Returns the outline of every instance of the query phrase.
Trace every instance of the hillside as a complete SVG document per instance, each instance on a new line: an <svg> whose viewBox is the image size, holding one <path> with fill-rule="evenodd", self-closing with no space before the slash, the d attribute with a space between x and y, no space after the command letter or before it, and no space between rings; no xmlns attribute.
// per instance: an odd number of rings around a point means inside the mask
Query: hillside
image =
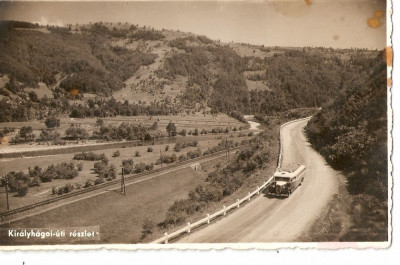
<svg viewBox="0 0 400 265"><path fill-rule="evenodd" d="M206 37L177 31L157 30L130 24L95 23L88 25L69 25L63 28L20 22L3 21L0 25L0 97L1 109L0 122L42 120L48 116L97 117L148 115L168 115L186 112L223 113L231 114L234 110L244 113L276 115L274 113L302 107L320 107L330 100L340 91L350 87L356 87L365 82L376 62L377 51L357 50L338 50L323 48L286 48L257 46L246 44L224 44Z"/></svg>
<svg viewBox="0 0 400 265"><path fill-rule="evenodd" d="M343 172L347 178L347 190L350 195L350 200L345 203L351 206L353 227L339 240L357 241L362 240L382 240L387 234L388 201L388 186L387 117L386 65L382 62L375 67L370 79L362 86L355 88L349 88L341 92L330 106L325 107L315 116L309 122L306 129L307 136L312 144L326 159L333 167Z"/></svg>

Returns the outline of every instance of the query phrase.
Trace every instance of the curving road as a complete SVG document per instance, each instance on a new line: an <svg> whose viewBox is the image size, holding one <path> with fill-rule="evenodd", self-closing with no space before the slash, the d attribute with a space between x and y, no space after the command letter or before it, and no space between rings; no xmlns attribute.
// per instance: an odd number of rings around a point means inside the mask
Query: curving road
<svg viewBox="0 0 400 265"><path fill-rule="evenodd" d="M308 120L303 120L286 125L282 130L283 157L282 164L285 165L289 163L301 163L307 165L307 171L305 180L301 186L288 198L269 198L262 195L255 198L252 202L212 224L181 239L178 243L210 243L263 242L294 242L301 235L306 232L320 214L324 207L326 207L332 197L338 190L338 173L328 166L323 158L310 146L305 137L303 130Z"/></svg>

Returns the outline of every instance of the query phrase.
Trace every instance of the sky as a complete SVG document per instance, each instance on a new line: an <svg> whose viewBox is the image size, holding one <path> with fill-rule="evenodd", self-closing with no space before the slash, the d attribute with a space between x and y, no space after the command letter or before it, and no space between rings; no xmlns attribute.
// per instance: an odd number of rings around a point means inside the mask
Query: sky
<svg viewBox="0 0 400 265"><path fill-rule="evenodd" d="M196 33L226 42L239 42L269 46L312 47L357 48L380 49L386 47L386 0L280 0L258 1L201 1L129 1L96 2L90 1L50 1L42 2L28 1L0 2L0 20L19 20L56 25L96 22L126 22L153 27L157 29L170 29Z"/></svg>

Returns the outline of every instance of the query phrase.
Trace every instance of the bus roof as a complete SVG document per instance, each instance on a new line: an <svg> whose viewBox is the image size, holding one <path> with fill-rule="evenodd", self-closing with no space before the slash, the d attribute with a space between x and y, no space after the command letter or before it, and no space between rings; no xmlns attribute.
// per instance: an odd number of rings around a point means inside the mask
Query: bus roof
<svg viewBox="0 0 400 265"><path fill-rule="evenodd" d="M274 174L274 176L279 177L293 177L306 168L304 165L298 164L290 164L288 165L287 165L278 169L277 170Z"/></svg>

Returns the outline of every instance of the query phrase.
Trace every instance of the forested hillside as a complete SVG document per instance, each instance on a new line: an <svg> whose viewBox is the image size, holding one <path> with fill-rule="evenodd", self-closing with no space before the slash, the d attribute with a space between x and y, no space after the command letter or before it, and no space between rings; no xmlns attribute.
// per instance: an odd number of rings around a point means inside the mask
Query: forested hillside
<svg viewBox="0 0 400 265"><path fill-rule="evenodd" d="M357 205L358 214L353 215L353 223L357 224L358 228L350 230L341 240L382 240L387 234L387 222L388 210L387 206L388 194L388 181L387 119L386 65L380 57L376 59L381 62L374 68L369 80L361 86L343 90L329 106L325 107L315 116L309 122L306 128L307 136L312 144L326 159L333 167L344 172L347 179L347 188L352 197L353 201L347 203ZM373 230L373 226L378 227Z"/></svg>
<svg viewBox="0 0 400 265"><path fill-rule="evenodd" d="M358 87L366 81L376 63L377 52L357 49L339 50L324 48L268 48L246 44L224 44L206 37L182 32L152 29L129 24L100 22L87 25L68 25L64 27L42 26L25 22L2 21L0 27L0 122L42 120L49 116L66 116L78 118L147 115L166 115L187 112L217 113L221 111L230 115L240 113L272 115L295 108L323 106L342 90ZM242 53L252 49L251 53Z"/></svg>

